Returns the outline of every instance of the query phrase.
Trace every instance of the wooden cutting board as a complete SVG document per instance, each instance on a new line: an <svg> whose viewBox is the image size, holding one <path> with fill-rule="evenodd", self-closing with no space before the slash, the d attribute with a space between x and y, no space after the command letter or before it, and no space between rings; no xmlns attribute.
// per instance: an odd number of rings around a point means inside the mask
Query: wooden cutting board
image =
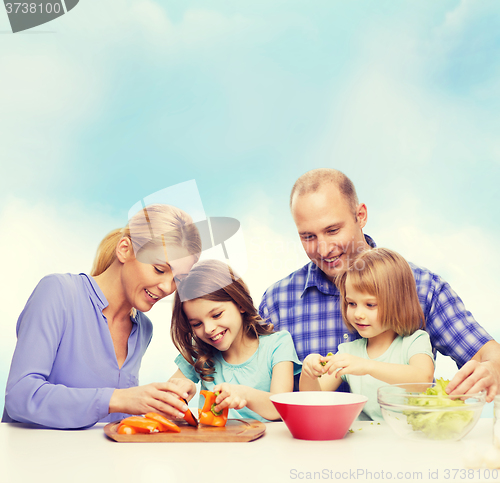
<svg viewBox="0 0 500 483"><path fill-rule="evenodd" d="M107 436L117 442L146 442L150 443L155 442L247 442L255 440L261 437L266 432L265 424L256 420L250 419L229 419L225 427L216 427L200 425L197 428L189 425L184 421L174 421L181 429L180 433L167 432L148 434L140 434L126 435L118 434L117 431L120 421L113 422L108 424L104 427L104 431Z"/></svg>

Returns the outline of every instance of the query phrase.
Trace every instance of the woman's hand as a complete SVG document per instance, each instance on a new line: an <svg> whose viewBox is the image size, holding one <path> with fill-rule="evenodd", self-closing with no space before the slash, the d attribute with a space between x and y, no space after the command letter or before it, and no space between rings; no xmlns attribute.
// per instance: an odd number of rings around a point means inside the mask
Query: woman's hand
<svg viewBox="0 0 500 483"><path fill-rule="evenodd" d="M193 395L188 383L170 380L169 382L161 383L156 383L124 389L115 389L112 395L109 405L109 412L113 414L117 412L138 415L144 414L148 412L156 412L168 418L182 418L189 407L179 398L189 399ZM194 382L184 379L190 382L194 387Z"/></svg>
<svg viewBox="0 0 500 483"><path fill-rule="evenodd" d="M196 386L194 382L184 377L171 377L168 382L176 385L181 392L188 395L182 398L188 400L189 402L196 393Z"/></svg>
<svg viewBox="0 0 500 483"><path fill-rule="evenodd" d="M246 386L235 385L224 383L217 385L212 389L214 393L220 392L216 399L216 405L214 408L215 411L220 411L226 408L235 409L241 409L247 405L247 399L245 393Z"/></svg>

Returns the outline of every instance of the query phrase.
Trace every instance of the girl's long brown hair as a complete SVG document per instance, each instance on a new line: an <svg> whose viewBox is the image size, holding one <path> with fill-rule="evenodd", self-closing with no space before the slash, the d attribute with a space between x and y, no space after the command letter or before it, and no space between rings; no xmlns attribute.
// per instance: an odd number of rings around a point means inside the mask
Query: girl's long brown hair
<svg viewBox="0 0 500 483"><path fill-rule="evenodd" d="M350 281L355 289L361 292L367 293L377 298L378 310L378 317L383 326L391 329L399 335L406 336L413 334L419 328L425 329L425 317L419 302L414 276L408 263L400 254L385 248L375 248L362 252L356 256L347 270L338 276L335 282L341 293L341 307L344 321L350 332L356 329L347 321L346 280Z"/></svg>
<svg viewBox="0 0 500 483"><path fill-rule="evenodd" d="M172 317L171 330L172 341L187 362L191 364L202 380L213 381L211 374L215 372L213 360L216 349L202 341L195 335L183 309L183 302L188 300L203 299L218 302L232 302L244 311L242 315L244 335L252 338L273 333L273 325L265 322L259 315L246 284L233 271L227 264L216 260L205 260L197 263L191 270L188 275L179 285L175 297Z"/></svg>

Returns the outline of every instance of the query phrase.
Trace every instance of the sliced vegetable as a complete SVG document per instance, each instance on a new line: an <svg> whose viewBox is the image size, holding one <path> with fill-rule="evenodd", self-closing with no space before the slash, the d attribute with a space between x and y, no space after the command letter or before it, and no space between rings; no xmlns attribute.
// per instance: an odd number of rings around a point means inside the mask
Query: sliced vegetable
<svg viewBox="0 0 500 483"><path fill-rule="evenodd" d="M221 427L225 426L227 422L228 408L226 408L221 411L215 411L215 401L219 393L214 393L210 391L203 390L199 393L205 397L205 401L203 407L199 411L199 423L207 425Z"/></svg>
<svg viewBox="0 0 500 483"><path fill-rule="evenodd" d="M195 427L198 427L198 422L194 415L192 413L188 408L184 415L184 420L187 421L188 424ZM186 400L182 398L179 399L183 400L186 405L188 404Z"/></svg>
<svg viewBox="0 0 500 483"><path fill-rule="evenodd" d="M122 420L118 429L123 425L128 426L134 429L138 433L147 433L160 432L161 426L159 422L140 416L132 416Z"/></svg>
<svg viewBox="0 0 500 483"><path fill-rule="evenodd" d="M157 413L150 412L145 414L145 419L150 419L159 423L161 427L159 432L175 432L177 433L181 431L179 427L174 423L166 418Z"/></svg>
<svg viewBox="0 0 500 483"><path fill-rule="evenodd" d="M125 424L120 424L117 431L119 433L117 434L122 434L129 435L136 434L137 432L134 428Z"/></svg>
<svg viewBox="0 0 500 483"><path fill-rule="evenodd" d="M174 423L157 413L151 412L144 416L132 416L122 420L118 428L118 434L125 434L148 433L167 432L180 432L180 428Z"/></svg>

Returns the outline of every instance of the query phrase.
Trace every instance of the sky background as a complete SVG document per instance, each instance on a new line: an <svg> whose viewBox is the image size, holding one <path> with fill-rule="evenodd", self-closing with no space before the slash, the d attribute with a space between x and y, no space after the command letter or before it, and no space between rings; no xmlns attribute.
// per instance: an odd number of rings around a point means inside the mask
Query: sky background
<svg viewBox="0 0 500 483"><path fill-rule="evenodd" d="M368 223L365 230L381 246L394 249L413 262L437 272L453 286L475 317L495 338L500 339L495 301L500 291L497 239L500 227L496 213L500 167L500 11L497 0L423 0L418 2L311 0L206 0L202 1L162 0L82 0L73 10L53 22L13 35L5 11L0 7L0 249L3 255L0 300L0 410L15 339L15 323L38 279L51 272L89 272L98 243L106 233L127 223L129 210L142 199L164 188L195 179L206 216L234 217L240 221L249 265L244 275L257 305L265 288L307 262L289 212L288 199L292 185L301 174L316 167L339 168L355 182L360 200L368 206ZM149 312L156 334L142 365L141 383L165 380L175 371L175 351L169 339L170 301L164 301ZM455 370L453 362L440 357L436 376L451 377Z"/></svg>

